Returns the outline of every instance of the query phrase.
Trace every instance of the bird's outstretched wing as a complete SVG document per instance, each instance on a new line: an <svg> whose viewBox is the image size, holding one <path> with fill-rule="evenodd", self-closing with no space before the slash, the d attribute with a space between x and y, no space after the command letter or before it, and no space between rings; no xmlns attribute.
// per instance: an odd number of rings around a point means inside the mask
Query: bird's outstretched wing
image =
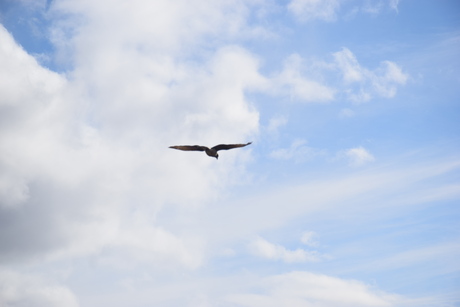
<svg viewBox="0 0 460 307"><path fill-rule="evenodd" d="M168 147L171 148L186 151L205 151L207 147L198 145L181 145L177 146L172 146Z"/></svg>
<svg viewBox="0 0 460 307"><path fill-rule="evenodd" d="M222 150L226 150L235 148L244 147L252 143L253 142L248 142L250 143L242 144L223 144L217 145L211 148L217 151Z"/></svg>

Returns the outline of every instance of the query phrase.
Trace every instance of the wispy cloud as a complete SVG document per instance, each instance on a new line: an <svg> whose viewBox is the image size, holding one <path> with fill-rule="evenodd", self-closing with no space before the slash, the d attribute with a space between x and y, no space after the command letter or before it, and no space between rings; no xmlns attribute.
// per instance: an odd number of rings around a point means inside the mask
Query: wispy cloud
<svg viewBox="0 0 460 307"><path fill-rule="evenodd" d="M205 220L200 220L200 223L209 224L209 228L217 230L210 235L229 238L243 237L287 224L294 219L303 216L309 216L316 212L334 212L346 205L347 212L368 206L369 200L374 200L374 207L381 206L379 210L385 210L394 206L401 210L402 206L412 206L416 203L420 203L420 184L442 175L446 176L451 172L456 172L460 164L454 159L443 161L433 161L429 164L421 166L414 161L405 161L387 168L348 173L335 176L330 174L327 179L314 176L309 180L293 185L288 185L262 192L258 195L243 199L236 204L232 203L218 208L209 208ZM458 193L454 192L455 187L440 191L430 191L422 198L431 202L442 201L458 197ZM218 221L227 220L228 225L241 225L236 229L232 228L218 227ZM247 223L251 216L261 216L257 219ZM267 208L276 208L276 210L267 210ZM384 201L376 203L375 199Z"/></svg>
<svg viewBox="0 0 460 307"><path fill-rule="evenodd" d="M300 248L293 250L286 249L284 246L278 244L274 244L262 238L258 237L250 243L249 248L250 252L254 255L267 259L272 260L280 260L284 262L290 263L303 262L318 261L322 258L317 251L308 251Z"/></svg>
<svg viewBox="0 0 460 307"><path fill-rule="evenodd" d="M373 155L367 150L364 147L360 146L361 147L352 148L345 150L344 153L348 160L350 165L355 166L361 166L368 163L373 162L375 159Z"/></svg>
<svg viewBox="0 0 460 307"><path fill-rule="evenodd" d="M344 87L350 101L358 103L369 101L375 96L379 96L387 98L391 98L395 96L397 91L398 86L404 85L407 81L409 77L398 65L390 61L383 61L380 66L374 70L370 70L360 65L354 54L348 48L343 48L342 50L333 54L334 60L334 64L342 76L344 83Z"/></svg>
<svg viewBox="0 0 460 307"><path fill-rule="evenodd" d="M318 19L326 21L334 21L336 18L336 13L340 6L340 2L336 0L327 0L323 1L319 0L292 0L288 6L288 10L296 16L296 18L302 21L307 21L311 20Z"/></svg>
<svg viewBox="0 0 460 307"><path fill-rule="evenodd" d="M291 0L287 7L288 11L295 16L296 19L301 22L307 22L317 20L328 22L333 22L339 20L342 15L347 19L353 17L359 13L374 15L380 14L385 7L388 7L398 13L398 8L399 0L383 0L375 1L355 0L346 2L335 0Z"/></svg>
<svg viewBox="0 0 460 307"><path fill-rule="evenodd" d="M274 73L270 76L260 80L260 90L269 94L289 97L291 101L307 103L323 103L337 101L340 97L340 93L345 94L348 100L354 103L363 103L378 97L391 98L396 96L398 88L405 85L410 77L396 63L389 61L382 61L377 68L373 69L362 66L353 52L346 47L341 50L332 54L332 60L326 61L317 59L308 61L297 54L292 54L285 59L283 69L279 72Z"/></svg>
<svg viewBox="0 0 460 307"><path fill-rule="evenodd" d="M280 128L284 126L288 123L288 121L287 117L283 116L277 116L272 118L271 118L268 124L267 129L270 133L277 133L279 129Z"/></svg>
<svg viewBox="0 0 460 307"><path fill-rule="evenodd" d="M460 255L460 244L456 239L451 241L441 242L418 248L404 250L399 253L384 257L371 263L357 265L352 269L357 270L367 270L371 271L376 270L384 270L405 268L422 264L426 266L427 273L434 274L455 274L460 272L460 265L455 261ZM443 259L443 261L439 263L439 259Z"/></svg>
<svg viewBox="0 0 460 307"><path fill-rule="evenodd" d="M317 239L318 237L317 233L316 233L312 231L306 231L308 232L304 232L301 237L301 242L306 245L309 246L313 247L317 247L319 244Z"/></svg>
<svg viewBox="0 0 460 307"><path fill-rule="evenodd" d="M346 108L344 109L342 109L339 113L339 117L344 118L349 118L354 116L355 114L355 113L352 109Z"/></svg>
<svg viewBox="0 0 460 307"><path fill-rule="evenodd" d="M265 278L261 283L263 287L262 293L245 293L232 295L229 300L242 306L300 306L319 305L327 307L338 306L389 306L400 305L404 302L402 298L393 294L381 292L374 289L370 286L358 281L342 279L330 276L301 271L294 271L289 273L272 276Z"/></svg>
<svg viewBox="0 0 460 307"><path fill-rule="evenodd" d="M322 151L305 145L308 143L302 139L294 140L288 148L282 148L274 150L270 153L270 157L275 159L286 160L292 160L296 162L301 162L322 154Z"/></svg>
<svg viewBox="0 0 460 307"><path fill-rule="evenodd" d="M396 10L394 11L398 12L398 8L399 2L401 0L389 0L389 4L391 9Z"/></svg>
<svg viewBox="0 0 460 307"><path fill-rule="evenodd" d="M303 75L302 72L304 70L302 57L297 54L291 54L285 61L282 71L274 75L271 79L271 86L268 92L280 93L289 96L293 101L308 102L326 102L334 100L335 90L332 88L308 77Z"/></svg>

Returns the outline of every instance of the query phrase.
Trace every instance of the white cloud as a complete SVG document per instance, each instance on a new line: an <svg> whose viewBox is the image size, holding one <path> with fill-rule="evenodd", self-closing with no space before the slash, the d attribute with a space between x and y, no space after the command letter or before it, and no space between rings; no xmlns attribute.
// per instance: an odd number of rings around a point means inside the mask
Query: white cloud
<svg viewBox="0 0 460 307"><path fill-rule="evenodd" d="M318 19L326 21L335 21L337 12L340 6L340 2L336 0L292 0L288 5L288 10L298 19L302 21L307 21L311 20Z"/></svg>
<svg viewBox="0 0 460 307"><path fill-rule="evenodd" d="M0 306L36 306L59 307L63 306L70 307L77 307L79 305L75 296L69 289L63 286L54 284L48 281L38 277L27 275L17 273L13 271L0 268Z"/></svg>
<svg viewBox="0 0 460 307"><path fill-rule="evenodd" d="M284 247L283 246L271 243L266 240L259 237L252 241L249 246L249 250L256 256L272 260L280 260L289 263L304 262L317 261L321 258L319 254L315 251L308 251L300 248L293 250L289 250Z"/></svg>
<svg viewBox="0 0 460 307"><path fill-rule="evenodd" d="M359 82L363 80L366 73L366 70L361 67L353 53L347 48L343 48L342 50L333 54L334 59L336 64L341 72L343 76L343 80L347 83Z"/></svg>
<svg viewBox="0 0 460 307"><path fill-rule="evenodd" d="M185 153L167 149L170 144L186 143L243 142L258 136L259 112L247 99L247 91L261 91L290 96L292 100L308 102L332 102L338 91L325 83L304 66L302 56L289 56L280 72L267 77L259 73L260 57L233 43L265 33L248 25L248 5L258 2L199 1L112 1L110 5L95 1L51 1L50 18L54 18L51 33L67 72L60 74L45 69L15 43L8 32L0 26L0 196L0 262L18 271L0 270L0 304L24 305L77 306L76 298L70 290L51 281L18 273L22 267L48 275L51 266L76 266L71 286L91 305L145 305L152 301L163 303L178 300L193 305L192 296L199 303L213 305L229 293L243 293L242 304L249 305L248 296L254 294L249 287L239 292L218 283L221 276L202 277L216 268L207 257L227 255L228 265L221 269L233 270L230 262L241 256L233 243L263 230L285 225L316 210L335 209L370 194L387 195L403 186L419 190L413 183L421 178L413 169L337 177L326 174L307 182L251 193L251 199L225 193L232 184L247 181L246 165L251 149L225 152L218 164L201 153ZM300 274L267 278L258 285L266 290L259 298L268 305L282 303L314 304L319 301L326 305L339 303L321 293L345 288L346 302L371 305L387 298L367 287L347 287L351 282ZM394 62L384 62L376 71L363 68L351 52L341 63L334 62L336 71L344 73L344 91L357 101L368 100L375 96L392 97L408 77ZM292 263L302 263L323 257L304 247L317 245L314 232L305 232L300 239L303 247L293 249L258 238L250 244L251 251L259 257ZM302 140L295 140L292 144L272 152L273 158L300 161L319 153ZM297 9L314 19L333 20L338 8L312 4L310 9L299 1ZM90 280L84 267L108 282L103 293L89 292L77 283ZM152 275L141 298L135 295L143 273ZM274 132L287 122L286 118L274 116L267 128ZM370 160L365 149L366 154L352 152L350 159L363 163ZM229 285L237 288L243 279L238 272ZM316 293L302 294L300 290L311 284ZM134 289L119 291L120 280ZM288 285L294 285L295 293L288 293ZM345 294L339 291L336 300L342 300ZM112 300L116 304L100 304ZM90 282L88 288L99 286Z"/></svg>
<svg viewBox="0 0 460 307"><path fill-rule="evenodd" d="M56 120L55 116L57 112L65 111L66 107L59 105L57 98L62 95L66 83L64 78L39 66L36 60L14 43L12 36L0 25L0 65L2 69L0 75L0 92L2 96L0 103L0 153L0 207L14 207L23 203L30 198L30 190L27 182L33 179L39 165L33 163L37 161L41 154L48 150L45 135L58 135L59 131L53 132L52 130L62 128L61 124L63 119ZM39 124L50 121L48 129L38 129Z"/></svg>
<svg viewBox="0 0 460 307"><path fill-rule="evenodd" d="M245 23L250 3L228 3L224 1L218 1L211 3L200 0L192 2L188 1L182 1L175 3L163 0L153 2L144 0L135 0L128 5L124 1L116 0L109 6L89 1L73 1L63 0L53 4L53 12L59 14L69 14L76 18L85 17L85 24L81 24L81 19L72 19L70 26L81 28L81 32L77 33L75 38L79 48L77 56L83 56L87 60L91 60L86 56L95 55L105 52L110 52L111 48L124 43L127 50L131 49L151 53L169 52L169 54L185 54L181 50L186 46L191 49L187 50L187 54L193 53L199 45L209 46L206 40L220 35L222 40L243 35L259 33ZM100 44L99 39L104 41L106 45ZM223 43L215 39L214 43ZM63 23L57 25L62 28ZM66 16L68 22L70 16ZM95 45L91 46L92 41Z"/></svg>
<svg viewBox="0 0 460 307"><path fill-rule="evenodd" d="M388 61L384 61L381 66L378 70L381 74L375 74L373 77L372 83L377 93L384 97L391 98L396 95L398 85L404 85L408 79L408 75L404 74L399 66L392 62Z"/></svg>
<svg viewBox="0 0 460 307"><path fill-rule="evenodd" d="M344 90L347 94L350 101L359 103L369 101L375 96L381 96L387 98L391 98L395 96L398 86L404 85L407 81L408 77L397 64L389 61L385 61L381 63L380 67L374 70L370 70L360 65L355 56L349 49L343 48L342 50L333 54L335 66L342 75L344 86Z"/></svg>
<svg viewBox="0 0 460 307"><path fill-rule="evenodd" d="M360 146L361 147L352 148L345 150L344 155L348 158L349 162L350 165L355 166L360 166L374 161L375 159L373 155L367 150L364 147Z"/></svg>
<svg viewBox="0 0 460 307"><path fill-rule="evenodd" d="M297 54L292 54L285 60L283 70L272 78L272 82L271 91L280 92L289 96L293 100L297 100L305 102L327 102L333 100L335 92L333 89L318 82L305 77L301 74L303 63L303 59Z"/></svg>
<svg viewBox="0 0 460 307"><path fill-rule="evenodd" d="M341 50L332 54L333 58L332 62L326 62L315 60L305 61L299 54L293 54L285 59L283 69L269 78L258 77L258 89L263 90L270 94L287 96L293 101L308 103L312 102L323 103L336 100L338 93L342 92L346 94L348 100L355 103L367 102L376 97L393 98L396 94L399 87L405 85L409 77L398 65L390 61L383 61L374 71L361 65L355 55L346 47ZM335 80L328 83L317 80ZM337 81L337 72L341 77L341 81Z"/></svg>
<svg viewBox="0 0 460 307"><path fill-rule="evenodd" d="M397 295L382 292L370 286L358 281L344 279L302 271L294 271L289 273L267 277L260 284L261 289L256 293L250 292L232 295L229 297L229 301L244 306L249 306L253 307L262 306L321 306L325 307L342 306L400 306L405 301Z"/></svg>

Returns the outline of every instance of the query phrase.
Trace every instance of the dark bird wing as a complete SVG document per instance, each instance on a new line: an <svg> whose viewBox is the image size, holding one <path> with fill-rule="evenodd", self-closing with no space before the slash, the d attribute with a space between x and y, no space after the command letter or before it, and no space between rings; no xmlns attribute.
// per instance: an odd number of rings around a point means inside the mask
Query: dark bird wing
<svg viewBox="0 0 460 307"><path fill-rule="evenodd" d="M211 148L217 151L222 150L226 150L235 148L244 147L252 143L253 142L248 142L250 143L242 144L223 144L217 145Z"/></svg>
<svg viewBox="0 0 460 307"><path fill-rule="evenodd" d="M168 148L178 149L176 150L191 151L204 151L208 148L204 146L194 145L180 145L178 146L171 146Z"/></svg>

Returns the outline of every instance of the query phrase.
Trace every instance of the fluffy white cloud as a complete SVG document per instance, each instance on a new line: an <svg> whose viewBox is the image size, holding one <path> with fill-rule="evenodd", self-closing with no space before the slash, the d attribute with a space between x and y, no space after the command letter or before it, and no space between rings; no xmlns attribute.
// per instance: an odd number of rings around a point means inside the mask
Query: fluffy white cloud
<svg viewBox="0 0 460 307"><path fill-rule="evenodd" d="M203 241L185 233L176 233L166 225L156 225L157 214L167 206L170 211L192 210L218 197L220 191L244 173L245 153L237 156L229 151L225 161L217 165L206 156L172 151L167 146L185 142L204 142L211 146L218 142L241 142L258 133L258 112L246 101L245 92L259 87L265 80L258 72L258 60L242 48L231 46L218 47L203 58L192 60L183 58L182 48L195 48L202 38L210 33L222 37L235 35L244 25L238 21L222 18L223 14L244 16L243 6L229 6L224 3L202 6L184 4L178 7L167 1L150 4L140 1L124 6L123 0L108 6L89 1L63 1L53 2L53 14L68 14L76 19L62 20L53 26L52 33L60 54L68 56L74 69L63 76L45 69L15 43L11 36L4 28L0 27L0 58L2 69L0 73L1 110L0 155L0 206L2 218L9 221L0 225L0 262L15 262L99 254L110 264L130 263L126 259L155 266L172 262L187 268L195 268L202 263ZM146 6L138 15L139 4ZM151 22L160 23L152 27Z"/></svg>
<svg viewBox="0 0 460 307"><path fill-rule="evenodd" d="M0 165L1 169L0 182L0 207L15 207L30 199L30 190L28 184L42 167L46 169L45 165L40 166L37 162L43 156L48 155L49 137L57 137L61 133L62 123L66 116L66 107L60 104L59 97L63 97L63 93L66 82L61 76L39 66L35 59L29 55L16 44L8 32L0 25L0 65L2 69L0 73L0 92L2 96L0 103ZM55 117L60 111L62 118ZM49 125L43 128L42 124ZM45 160L40 162L46 164Z"/></svg>
<svg viewBox="0 0 460 307"><path fill-rule="evenodd" d="M293 250L288 250L283 246L276 244L274 244L262 238L259 237L250 243L249 250L256 256L272 260L280 260L288 263L316 261L320 260L321 256L315 251L308 251L300 248Z"/></svg>

